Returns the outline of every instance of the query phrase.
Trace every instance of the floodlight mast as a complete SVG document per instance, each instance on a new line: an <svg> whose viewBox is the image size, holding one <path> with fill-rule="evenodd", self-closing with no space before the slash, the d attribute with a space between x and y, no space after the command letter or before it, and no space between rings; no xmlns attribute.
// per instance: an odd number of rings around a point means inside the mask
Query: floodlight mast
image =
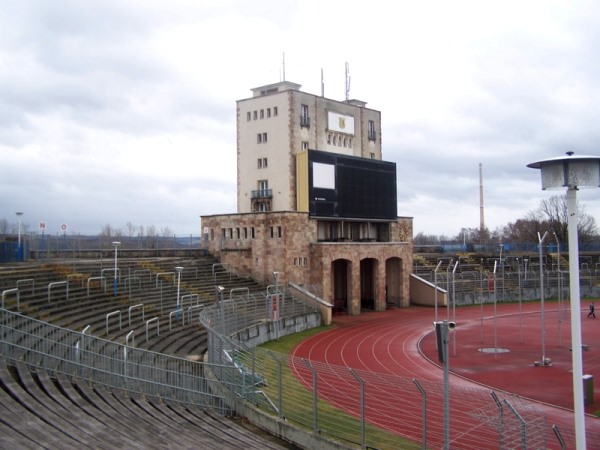
<svg viewBox="0 0 600 450"><path fill-rule="evenodd" d="M23 254L21 246L21 217L22 217L24 213L19 211L15 213L17 218L18 226L17 224L18 234L18 239L17 256L17 260L19 261L23 260Z"/></svg>
<svg viewBox="0 0 600 450"><path fill-rule="evenodd" d="M115 297L117 296L118 280L117 276L118 268L118 246L121 245L121 242L115 241L111 243L113 244L115 250L114 257L114 271L113 288L113 292Z"/></svg>
<svg viewBox="0 0 600 450"><path fill-rule="evenodd" d="M567 188L568 241L571 308L571 343L572 349L574 412L576 450L586 450L585 417L583 390L583 375L582 352L579 257L578 237L577 233L578 221L577 201L576 194L578 189L584 187L600 187L600 157L596 156L582 155L574 156L574 152L567 152L567 157L563 156L528 164L527 167L541 169L542 189L550 189Z"/></svg>

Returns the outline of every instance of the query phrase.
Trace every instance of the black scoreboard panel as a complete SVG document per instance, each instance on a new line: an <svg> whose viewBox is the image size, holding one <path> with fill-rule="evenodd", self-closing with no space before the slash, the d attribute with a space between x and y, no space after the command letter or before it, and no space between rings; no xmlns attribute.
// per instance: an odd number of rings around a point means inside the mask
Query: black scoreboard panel
<svg viewBox="0 0 600 450"><path fill-rule="evenodd" d="M310 216L345 218L395 220L397 216L396 166L395 163L314 150L309 150L308 158L309 164L309 212Z"/></svg>

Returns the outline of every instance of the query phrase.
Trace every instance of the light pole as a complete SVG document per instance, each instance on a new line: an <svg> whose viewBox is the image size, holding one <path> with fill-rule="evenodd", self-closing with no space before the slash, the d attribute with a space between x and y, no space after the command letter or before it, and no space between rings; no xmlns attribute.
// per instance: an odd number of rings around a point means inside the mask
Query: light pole
<svg viewBox="0 0 600 450"><path fill-rule="evenodd" d="M114 295L116 298L117 294L117 283L118 285L117 277L118 265L117 263L118 247L121 243L122 242L115 241L111 243L113 245L115 249L114 256L114 285L113 283L114 291Z"/></svg>
<svg viewBox="0 0 600 450"><path fill-rule="evenodd" d="M178 321L180 318L180 288L181 274L184 268L179 266L175 268L178 274L177 294L176 309L176 317Z"/></svg>
<svg viewBox="0 0 600 450"><path fill-rule="evenodd" d="M20 261L22 260L21 241L21 217L23 216L23 212L16 212L17 220L18 226L17 224L18 234L18 239L17 256L17 260Z"/></svg>
<svg viewBox="0 0 600 450"><path fill-rule="evenodd" d="M545 298L544 287L543 268L543 264L542 260L543 256L543 243L547 235L548 231L545 231L542 237L538 231L539 248L538 249L539 253L540 275L540 285L541 307L541 322L542 344L542 357L541 361L537 361L534 365L544 367L551 366L551 360L548 358L546 358L545 349L545 309L544 304Z"/></svg>
<svg viewBox="0 0 600 450"><path fill-rule="evenodd" d="M586 450L585 415L583 392L583 369L582 358L581 317L578 238L577 234L578 218L576 193L579 188L586 187L600 187L600 157L587 155L575 156L573 152L567 152L567 156L563 156L528 164L530 168L541 169L542 189L552 189L567 188L568 241L571 308L571 334L573 377L574 414L576 446L577 450Z"/></svg>

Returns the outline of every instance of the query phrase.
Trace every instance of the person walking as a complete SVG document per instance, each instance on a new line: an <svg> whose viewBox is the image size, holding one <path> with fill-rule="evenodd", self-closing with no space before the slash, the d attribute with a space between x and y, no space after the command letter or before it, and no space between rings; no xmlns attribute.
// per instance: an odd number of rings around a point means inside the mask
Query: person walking
<svg viewBox="0 0 600 450"><path fill-rule="evenodd" d="M591 317L596 318L595 313L595 308L593 303L591 303L589 307L589 312L587 317L589 318Z"/></svg>

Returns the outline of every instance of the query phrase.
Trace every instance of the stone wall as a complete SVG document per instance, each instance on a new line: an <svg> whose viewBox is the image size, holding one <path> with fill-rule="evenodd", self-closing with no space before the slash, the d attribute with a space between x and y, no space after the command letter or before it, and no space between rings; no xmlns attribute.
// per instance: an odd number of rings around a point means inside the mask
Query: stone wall
<svg viewBox="0 0 600 450"><path fill-rule="evenodd" d="M388 282L391 276L397 276L399 280L394 279L399 297L397 306L404 307L410 305L410 287L409 276L412 270L412 218L400 218L390 226L391 242L317 242L317 220L310 218L306 212L278 212L234 214L202 217L202 227L209 229L207 244L207 250L240 274L246 274L262 283L273 284L273 272L279 272L279 284L283 285L290 281L307 287L316 295L328 302L333 303L333 278L332 269L334 261L343 260L347 263L349 284L346 312L350 314L359 314L361 309L361 261L369 260L374 282L374 310L381 311L387 308Z"/></svg>

